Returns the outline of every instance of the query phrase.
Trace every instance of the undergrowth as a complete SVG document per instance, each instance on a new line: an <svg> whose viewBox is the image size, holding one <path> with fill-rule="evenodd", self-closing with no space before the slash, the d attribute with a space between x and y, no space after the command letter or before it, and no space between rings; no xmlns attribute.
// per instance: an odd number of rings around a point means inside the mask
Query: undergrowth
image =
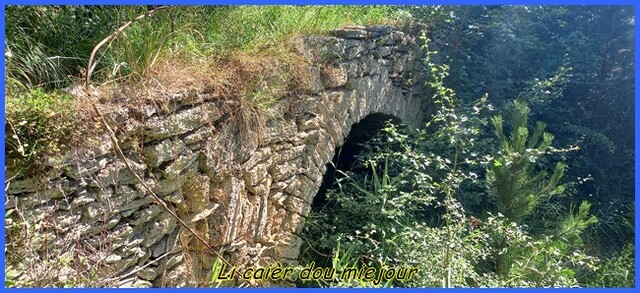
<svg viewBox="0 0 640 293"><path fill-rule="evenodd" d="M82 121L77 119L78 113L74 102L71 96L58 93L45 93L40 87L17 97L6 100L5 144L6 166L13 171L18 177L31 176L45 170L49 166L55 165L57 158L56 154L62 153L78 143L79 137L92 127L77 127Z"/></svg>
<svg viewBox="0 0 640 293"><path fill-rule="evenodd" d="M284 48L291 39L302 34L318 34L347 25L379 24L393 22L396 8L385 6L175 6L155 14L130 26L98 52L94 80L109 81L127 80L145 77L157 62L164 59L190 60L195 57L210 60L229 60L242 51L260 57L263 52L286 51L272 48ZM88 57L94 45L124 23L148 11L144 6L8 6L5 13L6 21L7 51L6 58L8 83L17 89L41 86L52 89L67 86L84 74Z"/></svg>
<svg viewBox="0 0 640 293"><path fill-rule="evenodd" d="M319 34L348 25L391 23L398 20L397 8L386 6L174 6L153 14L131 25L99 49L92 63L95 68L90 79L94 82L127 89L124 97L148 97L161 96L173 90L200 89L231 102L231 110L244 138L253 139L265 128L267 119L280 119L276 105L282 98L303 88L308 81L308 64L294 47L293 39L299 35ZM8 6L5 12L6 24L6 82L7 134L7 159L15 166L37 172L40 167L36 159L63 151L79 127L73 121L78 119L69 97L55 93L45 93L81 83L84 79L89 55L95 45L125 23L149 11L146 6ZM122 99L100 97L102 102ZM138 105L140 100L127 98Z"/></svg>
<svg viewBox="0 0 640 293"><path fill-rule="evenodd" d="M119 279L113 265L109 265L107 259L109 251L114 244L115 234L110 232L83 238L81 231L86 228L74 217L66 218L63 209L55 205L47 205L35 208L27 205L22 207L15 206L7 208L5 212L5 287L69 288L70 287L115 287L119 285ZM59 237L63 231L75 231L66 234L66 237Z"/></svg>
<svg viewBox="0 0 640 293"><path fill-rule="evenodd" d="M350 261L362 265L377 267L411 266L420 269L416 276L408 280L387 280L392 287L567 287L585 286L584 277L597 271L599 259L585 252L585 230L598 221L590 213L591 204L586 201L573 204L554 218L543 219L550 228L537 232L525 216L537 210L548 208L544 204L565 190L558 189L560 173L558 164L537 165L532 163L551 156L552 137L540 125L529 133L527 106L516 101L511 109L512 119L503 125L501 116L487 117L486 113L492 109L485 96L471 105L460 103L454 90L445 86L443 82L448 73L448 66L434 64L428 38L425 45L425 64L432 74L427 84L434 92L433 98L440 107L422 130L388 124L378 136L366 143L363 151L357 157L357 162L366 168L367 172L337 171L342 175L327 193L325 202L308 218L302 233L301 263L314 262L336 268L330 260L341 251L349 251ZM617 279L630 283L632 263L628 253L609 265L613 269L600 277L602 285ZM473 186L482 192L481 196L491 200L489 208L475 214L467 210L468 203L462 196L467 186ZM348 284L341 279L317 285L325 287L366 286L373 284ZM482 130L492 121L495 127L495 139ZM514 131L506 135L505 126ZM519 205L505 205L515 202Z"/></svg>

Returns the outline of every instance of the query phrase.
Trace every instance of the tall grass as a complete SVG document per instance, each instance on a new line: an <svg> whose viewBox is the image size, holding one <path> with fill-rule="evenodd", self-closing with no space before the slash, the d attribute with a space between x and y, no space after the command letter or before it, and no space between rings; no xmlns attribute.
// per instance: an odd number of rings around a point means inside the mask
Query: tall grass
<svg viewBox="0 0 640 293"><path fill-rule="evenodd" d="M259 54L268 48L282 47L295 35L320 33L346 25L358 25L382 23L392 21L397 8L386 6L176 6L132 25L106 46L96 56L97 65L94 80L108 80L121 78L146 76L153 65L159 60L176 58L188 60L207 57L211 60L228 59L238 52ZM6 10L7 62L7 78L17 84L26 87L44 86L50 88L59 88L70 84L75 76L82 75L90 52L95 44L112 32L123 23L145 12L145 6L8 6Z"/></svg>
<svg viewBox="0 0 640 293"><path fill-rule="evenodd" d="M361 25L391 21L395 8L387 6L176 6L160 11L132 24L100 48L92 62L95 66L90 79L94 82L141 82L140 87L147 89L150 83L162 90L194 85L211 88L226 98L237 101L238 109L231 110L237 118L244 138L255 139L265 127L267 120L279 118L273 106L286 94L299 88L304 81L305 63L292 48L290 41L296 36L306 34L318 34L346 25ZM50 92L83 81L89 56L95 45L127 22L148 11L146 6L95 6L8 6L6 10L6 87L7 97L23 103L6 103L7 110L17 122L25 110L23 97L54 97L37 101L50 103L49 107L42 106L42 114L61 105L53 100L60 95L48 95L43 92L33 95L33 89L43 88ZM16 141L29 141L29 146L55 145L56 137L47 133L34 138L22 133L16 133ZM26 150L22 157L35 158L42 154L41 150ZM67 120L52 121L49 128L56 129L56 123ZM38 120L33 127L50 124Z"/></svg>
<svg viewBox="0 0 640 293"><path fill-rule="evenodd" d="M205 43L216 49L237 48L244 50L252 50L266 46L275 46L293 36L300 34L320 33L346 25L380 23L391 18L392 14L390 6L240 6L242 7L227 8L217 13L218 17L211 18L206 24L205 31L208 32ZM209 14L220 8L205 8L204 13Z"/></svg>
<svg viewBox="0 0 640 293"><path fill-rule="evenodd" d="M7 6L5 12L6 53L5 53L7 85L22 88L38 87L57 88L67 85L73 80L68 76L77 73L77 68L86 64L86 58L93 45L100 37L113 29L115 23L110 10L103 8L92 8L80 6Z"/></svg>

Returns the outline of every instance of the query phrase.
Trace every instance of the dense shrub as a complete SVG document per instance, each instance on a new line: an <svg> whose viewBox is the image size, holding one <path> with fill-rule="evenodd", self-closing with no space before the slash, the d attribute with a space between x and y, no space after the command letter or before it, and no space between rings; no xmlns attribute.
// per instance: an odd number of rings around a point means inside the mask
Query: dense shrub
<svg viewBox="0 0 640 293"><path fill-rule="evenodd" d="M427 52L426 64L431 70L430 85L434 93L434 98L441 107L424 129L418 131L389 124L380 135L367 143L364 153L359 156L359 162L367 167L365 173L344 171L334 190L329 191L326 205L311 218L305 229L306 243L302 260L332 265L328 258L338 246L351 255L350 263L378 267L411 265L419 268L419 275L405 282L390 280L384 286L453 287L578 287L579 272L593 270L597 259L584 253L583 231L597 220L589 214L590 203L584 202L576 209L570 208L547 226L552 227L544 231L534 231L520 221L534 211L545 208L537 198L565 192L559 183L562 170L557 169L549 179L544 170L536 171L535 161L548 155L547 150L551 145L552 135L543 132L543 124L539 123L533 134L529 136L527 107L516 102L511 126L514 132L508 136L504 134L501 116L493 117L497 139L493 148L487 146L490 136L482 131L488 120L485 110L490 108L484 98L467 107L456 106L455 91L444 86L443 81L447 74L447 68L430 62L431 53ZM458 199L469 184L480 190L486 186L483 196L495 199L493 208L473 215L465 210L465 202ZM351 284L336 280L322 286L368 286L372 284ZM479 175L478 167L489 170ZM497 182L508 191L497 187ZM511 169L506 172L499 167Z"/></svg>

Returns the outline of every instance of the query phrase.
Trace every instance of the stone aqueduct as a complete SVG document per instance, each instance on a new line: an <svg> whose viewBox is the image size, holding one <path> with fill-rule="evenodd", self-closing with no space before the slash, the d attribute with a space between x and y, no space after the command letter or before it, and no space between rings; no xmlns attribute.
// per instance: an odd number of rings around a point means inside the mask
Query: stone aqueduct
<svg viewBox="0 0 640 293"><path fill-rule="evenodd" d="M336 149L345 142L352 126L370 114L379 113L391 115L417 127L433 107L419 82L419 28L413 27L400 31L387 26L347 28L333 32L331 36L308 36L300 39L301 54L324 64L309 67L313 80L304 92L281 103L288 113L281 118L267 121L265 128L248 139L238 135L238 125L219 123L226 117L217 100L202 92L188 92L172 95L170 113L163 113L152 105L108 110L108 115L117 125L119 139L131 165L166 203L232 263L243 265L266 265L275 261L296 263L301 242L298 235ZM102 146L81 154L82 159L69 159L65 168L41 178L9 182L5 200L7 208L15 207L32 211L37 219L54 223L49 249L79 249L78 245L90 246L95 261L109 268L113 275L122 277L121 285L142 286L198 286L205 280L216 257L204 247L152 198L115 154L113 146L105 136ZM142 137L137 149L129 140L133 137Z"/></svg>

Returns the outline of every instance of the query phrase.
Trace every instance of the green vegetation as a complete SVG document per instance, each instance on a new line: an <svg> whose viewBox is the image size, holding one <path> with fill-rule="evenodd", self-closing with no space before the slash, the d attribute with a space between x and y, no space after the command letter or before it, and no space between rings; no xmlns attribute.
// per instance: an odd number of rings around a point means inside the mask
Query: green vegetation
<svg viewBox="0 0 640 293"><path fill-rule="evenodd" d="M443 82L455 90L463 103L469 103L486 93L498 112L505 112L513 99L517 98L527 102L533 119L547 123L546 130L555 135L555 144L567 148L578 145L579 151L554 154L553 159L568 165L563 178L577 183L569 187L564 198L555 200L554 204L566 207L572 202L587 200L592 203L594 212L601 221L589 231L592 248L606 253L619 250L628 242L633 242L634 230L624 219L629 212L628 206L634 206L634 82L634 8L629 6L587 6L577 7L555 6L452 6L430 7L424 6L412 11L415 17L425 19L432 29L432 36L440 53L438 62L450 65L450 76ZM548 163L540 160L537 164Z"/></svg>
<svg viewBox="0 0 640 293"><path fill-rule="evenodd" d="M634 262L629 260L635 259L634 245L628 244L620 251L615 254L612 258L608 260L602 265L600 270L591 278L587 282L590 287L613 287L615 288L634 287L635 275Z"/></svg>
<svg viewBox="0 0 640 293"><path fill-rule="evenodd" d="M395 15L391 7L381 6L213 6L182 6L160 11L144 20L135 23L101 49L96 58L95 80L108 81L145 77L155 65L162 61L179 59L185 63L230 60L239 52L249 53L255 56L274 52L285 53L291 39L297 35L321 33L347 25L352 25L390 22ZM33 87L60 88L83 76L91 50L97 43L126 22L148 11L144 6L8 6L5 13L6 20L7 52L5 56L7 67L7 83L15 88Z"/></svg>
<svg viewBox="0 0 640 293"><path fill-rule="evenodd" d="M633 162L633 11L625 7L571 7L432 6L406 8L417 18L431 26L425 70L431 73L430 85L435 99L442 107L425 128L417 132L395 125L388 125L379 136L368 142L357 160L366 169L338 170L341 175L323 203L313 210L304 231L303 264L312 261L331 266L330 256L338 251L350 251L350 264L374 266L416 265L420 268L419 276L407 282L391 281L393 287L634 287ZM321 286L381 286L374 284L355 284L337 280ZM615 122L599 118L616 116Z"/></svg>
<svg viewBox="0 0 640 293"><path fill-rule="evenodd" d="M69 150L72 145L76 144L82 128L77 127L76 112L71 96L55 93L46 93L40 88L31 90L15 98L6 99L6 125L5 152L6 166L19 176L24 177L32 176L46 168L45 164L55 164L55 159L62 151Z"/></svg>
<svg viewBox="0 0 640 293"><path fill-rule="evenodd" d="M439 109L421 131L389 123L358 155L359 166L352 170L337 170L340 175L323 203L314 209L306 223L300 262L335 268L338 274L350 267L364 265L378 267L414 266L420 268L418 276L407 281L385 280L379 283L340 279L312 282L298 281L297 286L352 287L630 287L634 285L634 68L634 8L618 6L428 6L406 7L374 6L178 6L160 11L132 25L98 51L92 78L95 84L126 84L143 88L201 86L239 103L238 121L244 135L264 129L265 117L275 115L271 107L282 97L297 90L305 82L304 63L294 48L294 37L306 34L321 34L341 26L416 21L426 23L429 29L424 50L428 85ZM56 156L76 145L87 129L76 127L88 118L80 103L58 90L82 82L91 50L96 44L126 22L148 11L144 6L6 6L6 154L8 172L25 178L56 164ZM5 214L8 249L34 248L15 253L5 269L8 286L38 286L49 280L47 266L69 266L78 255L87 258L89 254L46 255L26 283L16 276L29 268L14 266L22 259L36 259L36 248L48 239L46 222L31 228L27 215ZM79 281L56 285L97 285L96 270L87 267ZM219 260L211 268L215 272L221 269ZM15 236L26 228L29 237ZM225 285L212 279L212 287Z"/></svg>
<svg viewBox="0 0 640 293"><path fill-rule="evenodd" d="M100 49L93 61L94 67L92 81L107 83L128 83L140 88L158 87L158 80L162 89L195 86L207 87L241 103L241 111L237 118L246 137L256 137L250 133L263 130L265 117L272 116L271 106L283 96L299 87L305 81L304 62L292 49L294 37L303 34L319 34L345 25L390 22L394 14L389 6L362 6L354 7L332 6L184 6L162 10L140 21L134 23ZM90 53L95 45L123 24L148 11L145 6L7 6L5 14L6 26L6 132L12 134L7 140L7 158L11 169L27 169L27 175L43 169L44 159L64 150L79 129L75 120L87 118L76 115L75 108L86 108L86 102L70 100L67 96L54 92L62 88L83 82Z"/></svg>
<svg viewBox="0 0 640 293"><path fill-rule="evenodd" d="M496 202L497 210L516 223L521 223L523 218L531 214L534 208L542 201L548 200L551 196L563 193L566 188L558 182L564 174L566 165L560 162L556 163L554 170L550 178L547 178L547 173L544 169L534 173L535 163L549 150L554 136L544 131L546 125L541 122L537 122L533 133L529 136L528 122L529 108L517 99L513 105L513 116L511 126L511 134L507 137L504 132L503 120L501 115L494 116L492 122L495 128L495 132L501 146L501 153L499 157L494 159L487 171L488 195Z"/></svg>
<svg viewBox="0 0 640 293"><path fill-rule="evenodd" d="M545 170L533 174L532 156L543 160L553 137L543 132L543 124L539 123L532 135L528 136L528 107L515 102L510 128L514 131L508 138L504 133L502 119L497 115L492 118L498 139L495 148L487 148L486 143L478 143L483 134L481 130L488 122L485 109L476 105L486 105L485 99L476 102L474 107L456 107L455 93L441 84L447 74L445 66L429 63L435 97L442 107L425 128L418 133L388 125L383 134L368 143L359 161L370 168L366 174L344 172L335 189L329 192L327 201L307 225L304 236L307 244L303 250L303 260L331 264L325 257L342 244L342 250L349 250L356 265L384 266L412 265L421 268L418 276L406 282L389 280L393 286L424 287L567 287L579 285L579 278L594 268L597 259L585 253L582 236L585 229L597 221L588 213L590 206L586 201L575 211L571 209L558 217L556 226L543 232L536 232L521 224L521 220L541 206L537 204L545 195L563 193L557 186L563 169L557 165L551 178L547 180ZM479 167L487 170L486 194L495 200L495 208L473 215L465 211L465 202L458 200L466 183L481 189L483 180L477 173ZM338 280L328 286L353 286ZM503 171L500 167L512 168L512 172Z"/></svg>
<svg viewBox="0 0 640 293"><path fill-rule="evenodd" d="M10 208L5 211L5 281L5 287L33 288L52 287L62 288L85 287L117 287L119 279L112 277L113 271L105 266L101 254L106 252L101 246L97 249L86 244L81 244L72 238L60 239L56 235L57 224L43 217L36 211L32 209L26 209ZM59 241L76 244L76 249L64 251L55 248L54 241ZM102 243L108 245L107 237L101 239ZM75 229L77 224L73 223L68 229Z"/></svg>

